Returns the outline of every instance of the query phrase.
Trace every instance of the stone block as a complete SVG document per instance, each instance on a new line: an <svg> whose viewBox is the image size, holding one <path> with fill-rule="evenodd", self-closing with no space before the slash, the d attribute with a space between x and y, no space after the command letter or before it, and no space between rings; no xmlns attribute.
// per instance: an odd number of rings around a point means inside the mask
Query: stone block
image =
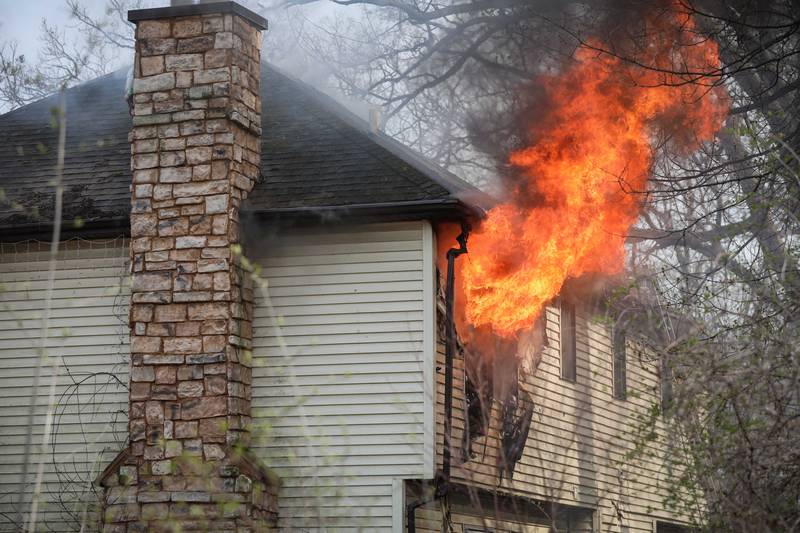
<svg viewBox="0 0 800 533"><path fill-rule="evenodd" d="M176 249L196 248L200 248L206 245L206 236L183 236L181 237L177 237L175 244Z"/></svg>
<svg viewBox="0 0 800 533"><path fill-rule="evenodd" d="M155 320L158 322L180 322L186 319L188 307L184 304L170 304L168 305L163 305L155 306Z"/></svg>
<svg viewBox="0 0 800 533"><path fill-rule="evenodd" d="M132 285L132 291L148 291L169 290L172 286L172 280L170 272L160 272L158 273L140 273L133 276Z"/></svg>
<svg viewBox="0 0 800 533"><path fill-rule="evenodd" d="M168 200L173 197L172 192L172 185L164 185L160 184L154 186L153 191L153 200L158 201Z"/></svg>
<svg viewBox="0 0 800 533"><path fill-rule="evenodd" d="M179 354L166 355L162 354L154 355L146 354L143 358L144 364L153 365L179 365L184 363L185 359L183 355Z"/></svg>
<svg viewBox="0 0 800 533"><path fill-rule="evenodd" d="M212 293L207 291L192 291L188 292L175 293L173 296L173 300L176 302L200 302L211 301L213 297Z"/></svg>
<svg viewBox="0 0 800 533"><path fill-rule="evenodd" d="M201 320L201 321L217 319L227 319L230 314L228 303L221 302L219 303L200 303L188 304L188 316L190 320Z"/></svg>
<svg viewBox="0 0 800 533"><path fill-rule="evenodd" d="M170 499L170 493L166 491L162 490L160 491L140 491L137 498L140 503L151 503L168 502Z"/></svg>
<svg viewBox="0 0 800 533"><path fill-rule="evenodd" d="M144 57L140 58L140 67L142 76L146 77L158 74L164 73L165 69L164 56L157 55L155 56Z"/></svg>
<svg viewBox="0 0 800 533"><path fill-rule="evenodd" d="M184 70L199 70L203 69L204 62L203 58L203 54L171 54L164 57L166 71Z"/></svg>
<svg viewBox="0 0 800 533"><path fill-rule="evenodd" d="M222 82L228 82L231 76L229 68L225 67L218 67L220 68L207 69L195 72L194 75L194 80L196 84L206 84ZM229 127L227 123L224 126L226 132ZM217 121L221 123L226 121Z"/></svg>
<svg viewBox="0 0 800 533"><path fill-rule="evenodd" d="M167 182L170 180L164 179L163 167L174 167L186 164L186 154L182 151L167 151L161 153L160 158L160 162L162 169L162 176L161 181Z"/></svg>
<svg viewBox="0 0 800 533"><path fill-rule="evenodd" d="M154 186L151 184L138 184L134 186L134 194L136 198L152 198L152 195Z"/></svg>
<svg viewBox="0 0 800 533"><path fill-rule="evenodd" d="M159 221L157 228L157 232L159 236L175 236L186 235L188 232L188 219L184 217L176 218Z"/></svg>
<svg viewBox="0 0 800 533"><path fill-rule="evenodd" d="M136 30L136 35L137 39L145 39L157 37L169 37L171 33L171 26L169 20L146 20L138 22Z"/></svg>
<svg viewBox="0 0 800 533"><path fill-rule="evenodd" d="M202 397L204 390L203 381L185 381L178 383L178 395L183 398L193 398Z"/></svg>
<svg viewBox="0 0 800 533"><path fill-rule="evenodd" d="M223 448L218 444L205 444L203 447L203 454L205 459L210 461L213 460L220 460L225 458L225 453Z"/></svg>
<svg viewBox="0 0 800 533"><path fill-rule="evenodd" d="M174 430L175 432L175 438L182 439L197 437L198 435L198 421L176 421Z"/></svg>
<svg viewBox="0 0 800 533"><path fill-rule="evenodd" d="M183 150L186 146L186 139L182 138L168 138L164 139L161 139L159 145L161 150L169 151L172 150Z"/></svg>
<svg viewBox="0 0 800 533"><path fill-rule="evenodd" d="M219 16L212 17L208 17L203 19L203 33L214 33L225 30L224 29L223 17Z"/></svg>
<svg viewBox="0 0 800 533"><path fill-rule="evenodd" d="M161 337L153 337L132 335L130 343L131 348L131 352L140 353L155 353L161 350Z"/></svg>
<svg viewBox="0 0 800 533"><path fill-rule="evenodd" d="M159 366L155 368L154 377L155 382L159 384L174 384L176 381L176 368L173 366Z"/></svg>
<svg viewBox="0 0 800 533"><path fill-rule="evenodd" d="M168 517L169 509L167 503L146 503L142 504L142 509L141 516L143 520L151 521L156 520L163 520Z"/></svg>
<svg viewBox="0 0 800 533"><path fill-rule="evenodd" d="M152 153L146 153L144 154L137 154L132 157L132 169L134 170L147 169L157 167L159 163L159 158L158 154Z"/></svg>
<svg viewBox="0 0 800 533"><path fill-rule="evenodd" d="M210 273L223 271L227 271L229 263L226 259L220 259L214 258L212 259L201 259L197 261L198 272L205 273Z"/></svg>
<svg viewBox="0 0 800 533"><path fill-rule="evenodd" d="M164 350L165 353L199 353L202 349L202 342L201 338L191 337L177 337L173 338L165 338L163 342Z"/></svg>
<svg viewBox="0 0 800 533"><path fill-rule="evenodd" d="M226 440L226 434L229 426L226 417L222 416L215 418L204 418L199 421L199 425L200 435L202 435L206 442L211 442L224 443ZM217 398L224 399L222 397Z"/></svg>
<svg viewBox="0 0 800 533"><path fill-rule="evenodd" d="M206 502L211 502L211 497L207 492L201 491L181 491L177 492L173 492L171 495L171 500L174 502L195 502L199 503Z"/></svg>
<svg viewBox="0 0 800 533"><path fill-rule="evenodd" d="M165 458L172 458L180 456L182 453L182 445L181 441L177 440L167 440L165 444Z"/></svg>
<svg viewBox="0 0 800 533"><path fill-rule="evenodd" d="M129 429L129 437L131 441L140 441L145 439L146 425L145 420L140 419L130 420Z"/></svg>
<svg viewBox="0 0 800 533"><path fill-rule="evenodd" d="M229 196L226 194L217 195L207 196L205 199L206 214L218 214L227 212L228 208Z"/></svg>
<svg viewBox="0 0 800 533"><path fill-rule="evenodd" d="M125 485L135 485L138 481L138 474L137 470L135 466L130 466L124 465L119 468L119 480L120 484Z"/></svg>
<svg viewBox="0 0 800 533"><path fill-rule="evenodd" d="M157 218L155 214L133 214L130 216L131 224L131 237L153 236L157 234Z"/></svg>
<svg viewBox="0 0 800 533"><path fill-rule="evenodd" d="M149 366L135 366L131 368L131 381L138 382L150 382L155 381L155 373L153 368Z"/></svg>
<svg viewBox="0 0 800 533"><path fill-rule="evenodd" d="M131 306L131 319L134 321L141 321L148 322L152 320L153 314L153 305L142 305L140 304Z"/></svg>
<svg viewBox="0 0 800 533"><path fill-rule="evenodd" d="M188 164L193 165L207 164L211 163L212 155L212 148L205 146L201 147L194 147L186 150L186 156Z"/></svg>
<svg viewBox="0 0 800 533"><path fill-rule="evenodd" d="M185 121L194 121L201 120L205 118L205 111L201 109L194 109L196 110L182 111L172 114L172 120L176 122Z"/></svg>
<svg viewBox="0 0 800 533"><path fill-rule="evenodd" d="M147 92L151 92L169 90L175 88L175 74L172 72L165 72L165 73L134 79L133 90L134 94Z"/></svg>
<svg viewBox="0 0 800 533"><path fill-rule="evenodd" d="M176 386L167 384L155 384L151 386L151 391L150 395L152 399L157 400L163 400L167 401L176 400L177 398Z"/></svg>
<svg viewBox="0 0 800 533"><path fill-rule="evenodd" d="M154 461L151 466L151 473L154 475L168 475L172 473L172 460L164 460Z"/></svg>
<svg viewBox="0 0 800 533"><path fill-rule="evenodd" d="M233 33L229 32L217 32L215 38L214 49L226 49L234 47L234 37Z"/></svg>
<svg viewBox="0 0 800 533"><path fill-rule="evenodd" d="M145 416L147 423L158 426L163 424L164 420L163 406L161 402L157 401L147 401L145 404Z"/></svg>
<svg viewBox="0 0 800 533"><path fill-rule="evenodd" d="M200 322L183 322L178 324L177 323L176 336L195 336L200 334Z"/></svg>
<svg viewBox="0 0 800 533"><path fill-rule="evenodd" d="M175 21L173 27L172 34L174 37L181 38L192 37L200 35L203 33L203 26L202 19L194 17Z"/></svg>
<svg viewBox="0 0 800 533"><path fill-rule="evenodd" d="M200 35L202 36L180 39L178 40L176 49L178 53L202 53L214 48L214 35ZM207 82L198 81L195 79L196 83L205 83Z"/></svg>
<svg viewBox="0 0 800 533"><path fill-rule="evenodd" d="M192 171L191 167L171 167L169 168L161 168L159 174L159 180L163 183L181 183L191 181Z"/></svg>
<svg viewBox="0 0 800 533"><path fill-rule="evenodd" d="M242 475L238 476L236 480L236 484L235 491L241 493L249 493L252 489L252 480L248 476L242 474Z"/></svg>
<svg viewBox="0 0 800 533"><path fill-rule="evenodd" d="M138 50L142 56L147 56L162 55L172 53L176 50L176 40L172 38L147 38L145 39L140 39L139 42Z"/></svg>
<svg viewBox="0 0 800 533"><path fill-rule="evenodd" d="M182 406L181 418L184 420L192 420L209 418L223 416L227 413L227 399L223 396L213 397L189 398L183 401Z"/></svg>
<svg viewBox="0 0 800 533"><path fill-rule="evenodd" d="M211 395L221 395L227 393L227 379L223 376L206 376L204 380L206 394Z"/></svg>

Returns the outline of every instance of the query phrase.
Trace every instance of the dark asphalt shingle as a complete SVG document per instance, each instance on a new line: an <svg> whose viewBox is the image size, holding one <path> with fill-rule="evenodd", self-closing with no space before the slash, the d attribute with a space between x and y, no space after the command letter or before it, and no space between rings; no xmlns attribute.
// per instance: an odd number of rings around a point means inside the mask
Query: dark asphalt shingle
<svg viewBox="0 0 800 533"><path fill-rule="evenodd" d="M246 204L247 209L260 212L289 211L380 204L422 204L453 203L473 188L454 176L424 161L409 150L384 135L370 133L366 124L325 95L265 64L262 76L263 106L262 177ZM80 218L87 222L124 219L130 212L130 155L128 137L131 123L126 96L126 71L125 69L69 89L66 94L67 138L64 178L64 221ZM48 222L52 218L53 202L52 178L56 160L57 134L52 113L59 97L53 96L0 116L0 182L5 198L0 197L0 228Z"/></svg>

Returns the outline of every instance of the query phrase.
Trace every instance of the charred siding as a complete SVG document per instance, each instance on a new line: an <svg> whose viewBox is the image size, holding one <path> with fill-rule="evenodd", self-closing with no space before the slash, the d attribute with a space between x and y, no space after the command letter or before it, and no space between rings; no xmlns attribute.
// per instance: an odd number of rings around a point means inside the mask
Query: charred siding
<svg viewBox="0 0 800 533"><path fill-rule="evenodd" d="M593 318L578 304L576 310L576 382L563 379L561 367L559 307L548 307L546 311L546 330L549 343L533 376L519 384L532 395L535 408L527 444L510 480L505 477L501 480L498 466L500 411L498 404L494 402L488 436L475 438L472 445L473 458L465 463L453 465L453 480L489 490L500 490L567 505L599 510L597 526L602 531L630 531L653 532L654 518L676 521L687 518L664 511L665 483L671 474L666 454L679 453L664 446L666 429L661 419L657 420L658 444L649 446L643 454L631 459L626 456L635 446L633 434L641 417L647 416L658 403L660 394L658 364L629 341L627 363L627 399L621 400L613 396L613 342L609 326ZM453 444L458 447L462 443L465 411L463 358L456 358L455 365ZM443 437L443 338L440 338L437 363L437 446L440 468ZM461 457L461 450L454 450L454 457Z"/></svg>

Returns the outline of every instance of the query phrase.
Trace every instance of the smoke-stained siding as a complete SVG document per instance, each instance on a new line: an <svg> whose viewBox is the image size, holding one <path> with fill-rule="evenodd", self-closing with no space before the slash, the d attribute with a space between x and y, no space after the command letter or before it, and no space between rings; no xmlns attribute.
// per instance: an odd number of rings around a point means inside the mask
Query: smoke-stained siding
<svg viewBox="0 0 800 533"><path fill-rule="evenodd" d="M280 530L340 530L390 531L399 516L392 509L392 479L431 477L432 464L425 458L426 425L425 368L428 364L432 381L433 361L433 339L427 339L424 325L425 301L433 305L432 281L424 273L434 268L430 225L419 222L289 232L276 239L250 246L251 253L262 267L269 298L263 290L256 295L253 384L254 448L281 477L279 512ZM432 416L432 398L427 411Z"/></svg>
<svg viewBox="0 0 800 533"><path fill-rule="evenodd" d="M95 503L90 482L123 446L126 437L129 352L127 319L128 293L127 242L72 241L62 244L51 305L48 354L59 361L56 414L51 441L45 461L45 483L37 531L79 531L84 507L82 502ZM30 482L21 498L25 511L29 508L47 409L51 372L49 363L44 369L39 388L33 391L34 369L37 361L42 313L48 276L48 244L0 244L0 531L15 531L13 503L23 462L29 398L32 393L37 394L33 432L33 449ZM94 516L89 512L87 531L96 531Z"/></svg>

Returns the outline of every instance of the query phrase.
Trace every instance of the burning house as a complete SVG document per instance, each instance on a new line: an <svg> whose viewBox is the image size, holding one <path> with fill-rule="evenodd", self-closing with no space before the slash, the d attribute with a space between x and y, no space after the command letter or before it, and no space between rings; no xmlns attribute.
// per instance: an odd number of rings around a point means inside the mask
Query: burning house
<svg viewBox="0 0 800 533"><path fill-rule="evenodd" d="M63 162L51 112L59 97L48 98L0 117L0 182L7 199L0 217L0 532L30 526L47 531L357 531L679 531L691 516L665 505L679 450L668 447L666 422L658 420L659 437L641 453L635 429L662 396L659 365L638 342L596 317L596 307L563 287L584 274L616 274L622 269L625 231L638 217L639 201L629 191L644 191L651 160L646 123L666 115L700 126L674 133L688 148L711 134L725 108L716 94L701 97L679 83L655 93L638 90L620 97L622 84L587 71L586 61L545 84L555 105L530 129L531 144L512 153L519 184L499 203L361 122L328 98L259 59L263 19L232 1L131 11L137 30L132 84L123 71L66 90ZM63 203L63 229L53 271L48 238ZM674 108L693 98L701 103L691 116ZM63 199L55 201L53 168L62 177Z"/></svg>

